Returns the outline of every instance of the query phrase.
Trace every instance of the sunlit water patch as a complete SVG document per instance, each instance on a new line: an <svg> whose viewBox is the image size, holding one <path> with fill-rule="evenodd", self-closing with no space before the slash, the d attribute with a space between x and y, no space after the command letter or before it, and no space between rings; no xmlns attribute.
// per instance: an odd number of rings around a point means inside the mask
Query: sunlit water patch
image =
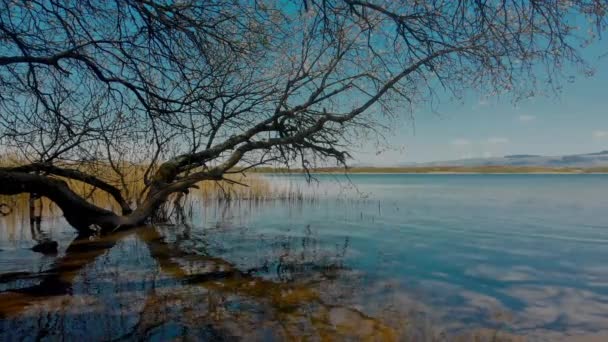
<svg viewBox="0 0 608 342"><path fill-rule="evenodd" d="M312 339L439 340L465 338L471 334L492 339L569 340L575 337L601 340L608 332L608 199L608 175L353 175L349 176L319 175L310 184L298 176L267 176L274 185L300 195L290 200L213 202L191 199L192 218L185 224L148 227L111 236L78 239L61 219L46 219L42 224L44 236L60 243L57 255L46 256L30 251L36 233L27 222L6 216L0 223L0 338L69 338L121 339L144 338L168 339L179 338L282 340L304 335Z"/></svg>

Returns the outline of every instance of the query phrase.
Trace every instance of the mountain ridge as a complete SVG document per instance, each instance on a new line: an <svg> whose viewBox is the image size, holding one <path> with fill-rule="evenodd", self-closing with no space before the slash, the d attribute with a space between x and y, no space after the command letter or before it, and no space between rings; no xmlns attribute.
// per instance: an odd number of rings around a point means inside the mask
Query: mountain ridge
<svg viewBox="0 0 608 342"><path fill-rule="evenodd" d="M406 166L410 167L415 166L425 167L434 166L463 166L467 167L484 166L518 166L555 167L589 167L608 166L608 150L603 150L598 152L579 154L573 154L553 156L548 156L529 154L518 154L506 155L501 157L473 158L439 161L420 163L401 163L397 166Z"/></svg>

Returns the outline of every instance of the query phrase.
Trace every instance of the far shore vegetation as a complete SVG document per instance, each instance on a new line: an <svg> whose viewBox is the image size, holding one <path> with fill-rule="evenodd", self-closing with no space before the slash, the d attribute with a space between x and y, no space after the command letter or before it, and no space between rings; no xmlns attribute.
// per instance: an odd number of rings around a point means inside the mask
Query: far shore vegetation
<svg viewBox="0 0 608 342"><path fill-rule="evenodd" d="M508 174L597 174L608 173L608 166L579 168L575 167L570 167L516 166L419 166L397 167L380 167L366 166L364 167L351 167L347 168L341 167L332 167L316 168L307 170L301 169L273 168L257 168L249 172L262 173L289 173L293 174L304 173L337 173L360 174L371 173L380 174L384 173L395 174L423 174L446 173L453 173Z"/></svg>

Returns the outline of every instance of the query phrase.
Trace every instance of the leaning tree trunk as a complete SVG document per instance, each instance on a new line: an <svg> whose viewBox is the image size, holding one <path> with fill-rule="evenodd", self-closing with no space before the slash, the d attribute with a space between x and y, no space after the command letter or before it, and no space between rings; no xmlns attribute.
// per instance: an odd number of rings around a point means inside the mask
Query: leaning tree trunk
<svg viewBox="0 0 608 342"><path fill-rule="evenodd" d="M88 202L69 188L66 182L58 179L40 175L27 173L2 171L0 169L0 194L10 195L14 195L22 193L32 193L49 198L52 201L61 209L68 223L80 231L89 231L94 229L93 225L96 225L103 229L113 229L127 222L121 217L111 211L98 207Z"/></svg>
<svg viewBox="0 0 608 342"><path fill-rule="evenodd" d="M112 196L122 201L121 206L123 214L119 215L109 210L94 205L70 189L67 183L60 179L33 173L0 169L0 194L13 195L24 193L35 194L49 198L61 209L68 223L81 232L87 232L100 229L106 231L143 225L167 199L173 193L186 191L189 187L194 187L197 182L207 179L221 180L221 176L213 175L200 175L175 181L173 172L165 176L162 171L157 174L144 201L135 210L131 210L119 194Z"/></svg>

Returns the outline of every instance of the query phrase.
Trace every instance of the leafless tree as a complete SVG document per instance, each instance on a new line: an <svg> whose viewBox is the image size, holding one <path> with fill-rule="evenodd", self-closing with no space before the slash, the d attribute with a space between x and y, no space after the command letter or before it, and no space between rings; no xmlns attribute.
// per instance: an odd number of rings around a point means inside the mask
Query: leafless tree
<svg viewBox="0 0 608 342"><path fill-rule="evenodd" d="M379 133L393 121L434 97L460 96L466 88L525 96L540 86L556 87L564 66L573 64L589 72L577 51L606 29L606 0L423 0L401 1L341 0L256 1L236 0L124 0L104 1L82 0L0 0L0 135L3 157L20 163L0 170L0 194L33 193L48 197L60 207L69 223L81 231L95 225L108 229L138 225L146 221L171 194L184 192L204 180L221 180L226 174L269 163L309 167L319 162L347 163L349 148L371 133ZM98 207L70 189L65 179L81 181L110 194L121 208L121 213ZM145 189L135 194L129 192L128 164L144 168Z"/></svg>

